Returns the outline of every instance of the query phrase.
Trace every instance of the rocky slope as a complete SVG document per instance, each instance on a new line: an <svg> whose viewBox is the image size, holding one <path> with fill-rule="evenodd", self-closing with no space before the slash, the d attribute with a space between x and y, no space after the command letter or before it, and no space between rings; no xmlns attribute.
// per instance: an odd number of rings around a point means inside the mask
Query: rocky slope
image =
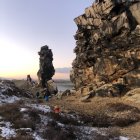
<svg viewBox="0 0 140 140"><path fill-rule="evenodd" d="M113 105L109 104L109 107L113 110L107 112L108 108L105 109L106 114L102 111L95 114L92 108L93 114L88 116L89 112L84 114L85 109L80 113L74 111L68 112L60 106L61 112L58 114L54 112L53 108L56 104L55 99L52 99L48 102L44 102L43 98L38 99L34 98L24 98L28 96L31 97L27 93L16 87L14 83L10 81L1 80L0 83L0 140L42 140L66 140L64 139L71 140L97 140L102 139L106 140L110 139L119 140L125 139L128 140L132 138L140 138L139 133L136 135L126 135L125 133L121 133L115 126L120 126L124 127L131 124L139 123L139 112L140 112L138 108L123 104L119 104L119 106L113 102ZM72 106L77 109L77 105L70 103L69 105L69 101L65 101L67 102L69 108L73 109ZM9 99L13 97L17 97L9 103ZM66 102L61 100L61 105ZM111 112L116 113L112 116ZM19 85L21 85L21 81L19 81ZM122 114L116 112L120 112L121 110ZM5 99L1 98L1 97L5 97ZM131 114L135 114L132 117ZM29 90L28 88L24 90ZM53 107L49 107L49 105Z"/></svg>
<svg viewBox="0 0 140 140"><path fill-rule="evenodd" d="M74 19L74 20L77 25L78 29L75 36L76 44L74 51L76 53L76 57L72 65L73 69L70 76L71 80L74 84L76 89L82 94L87 94L91 91L95 90L100 91L96 95L112 96L116 96L124 94L131 88L140 86L140 4L139 0L119 0L121 1L113 0L101 0L101 1L93 3L90 7L86 8L84 14ZM97 89L100 88L100 90Z"/></svg>
<svg viewBox="0 0 140 140"><path fill-rule="evenodd" d="M109 98L107 97L103 99L99 97L92 98L87 102L81 102L79 97L76 93L70 96L63 96L60 100L54 95L48 102L44 102L43 95L38 100L35 98L25 98L25 92L21 92L24 88L24 91L29 91L31 96L32 94L31 90L36 91L40 88L31 87L27 86L27 82L20 80L13 80L20 89L16 87L14 83L10 81L1 80L0 85L0 139L5 140L5 139L16 140L23 140L27 139L40 140L53 139L57 140L64 139L88 140L97 140L102 139L106 140L110 139L114 140L118 139L119 140L140 140L139 128L140 129L140 105L133 102L124 100L124 98ZM60 107L61 113L57 114L54 113L53 108L57 105ZM19 101L15 101L9 102L9 99L13 97L13 96L17 96ZM130 98L130 94L135 95L136 90L127 93ZM1 95L6 97L7 101L6 101L1 98Z"/></svg>
<svg viewBox="0 0 140 140"><path fill-rule="evenodd" d="M32 94L28 93L28 92L18 88L14 83L15 82L13 82L9 80L1 80L0 78L0 104L8 103L12 103L16 101L16 100L20 100L21 97L30 98L32 98Z"/></svg>

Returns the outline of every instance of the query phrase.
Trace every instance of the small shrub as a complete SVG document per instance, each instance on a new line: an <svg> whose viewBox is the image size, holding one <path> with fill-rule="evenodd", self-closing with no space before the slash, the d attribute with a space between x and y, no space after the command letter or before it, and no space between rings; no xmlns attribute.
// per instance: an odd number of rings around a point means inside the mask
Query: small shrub
<svg viewBox="0 0 140 140"><path fill-rule="evenodd" d="M17 119L13 122L14 126L14 128L18 129L19 128L32 128L30 129L35 130L36 126L36 123L40 123L40 118L39 114L37 110L28 110L28 112L26 112L26 116L27 115L25 119L24 116L18 119Z"/></svg>
<svg viewBox="0 0 140 140"><path fill-rule="evenodd" d="M37 125L35 124L40 122L40 118L39 114L37 110L28 110L28 112L26 112L27 117L25 118L23 113L21 112L20 111L20 106L23 102L21 101L16 103L10 104L6 104L2 106L0 106L0 116L1 116L7 121L11 122L14 125L11 127L17 128L15 129L22 128L33 128L31 129L35 130L36 126Z"/></svg>
<svg viewBox="0 0 140 140"><path fill-rule="evenodd" d="M59 128L56 122L57 121L49 121L47 125L47 127L56 127L54 128L58 127Z"/></svg>
<svg viewBox="0 0 140 140"><path fill-rule="evenodd" d="M136 113L140 113L140 110L138 108L128 105L121 103L115 103L113 104L108 104L110 109L110 110L120 112L124 111L128 111L128 110L132 111Z"/></svg>
<svg viewBox="0 0 140 140"><path fill-rule="evenodd" d="M46 126L48 127L47 128L43 133L43 137L44 139L55 140L75 140L76 138L76 137L72 129L73 128L64 129L66 128L61 128L60 126L56 125L56 122L54 127L53 125L52 127L52 124L55 122L53 122L52 121L50 126L50 124Z"/></svg>
<svg viewBox="0 0 140 140"><path fill-rule="evenodd" d="M93 117L89 116L84 116L84 114L81 118L81 120L85 123L83 124L87 124L94 127L108 127L112 125L110 119L109 115L108 117L104 112L97 112L97 113L92 116Z"/></svg>
<svg viewBox="0 0 140 140"><path fill-rule="evenodd" d="M34 140L34 138L32 138L32 136L27 135L29 136L21 135L20 134L15 137L9 139L12 140Z"/></svg>
<svg viewBox="0 0 140 140"><path fill-rule="evenodd" d="M135 116L134 117L128 116L126 117L128 118L115 118L114 123L116 126L125 127L130 125L139 121L139 118Z"/></svg>
<svg viewBox="0 0 140 140"><path fill-rule="evenodd" d="M28 112L29 116L34 123L39 123L41 120L39 114L40 113L36 110L29 110Z"/></svg>
<svg viewBox="0 0 140 140"><path fill-rule="evenodd" d="M32 128L30 129L35 130L36 125L35 122L34 122L30 119L25 120L21 119L17 120L15 120L13 128L14 126L15 129L24 128Z"/></svg>
<svg viewBox="0 0 140 140"><path fill-rule="evenodd" d="M15 120L21 118L22 116L22 114L19 109L19 104L17 103L13 103L15 104L7 104L0 106L0 116L1 116L6 120L12 122L13 124Z"/></svg>
<svg viewBox="0 0 140 140"><path fill-rule="evenodd" d="M24 136L28 135L27 132L28 134L28 130L24 129L24 130L19 129L18 131L17 129L17 133L20 135Z"/></svg>
<svg viewBox="0 0 140 140"><path fill-rule="evenodd" d="M111 128L109 129L108 129L106 133L107 137L109 137L109 139L111 139L115 138L115 140L117 140L118 137L118 140L119 140L119 136L121 135L120 130L115 128Z"/></svg>
<svg viewBox="0 0 140 140"><path fill-rule="evenodd" d="M58 121L61 123L65 124L74 125L80 125L80 124L76 119L71 117L67 115L63 115L54 113L53 112L49 112L47 115L53 119L53 120Z"/></svg>
<svg viewBox="0 0 140 140"><path fill-rule="evenodd" d="M117 116L112 119L112 124L115 125L122 127L127 126L139 121L140 119L139 115L140 111L138 108L128 105L121 103L116 103L112 104L108 104L108 107L112 113L114 112L116 113L117 111Z"/></svg>

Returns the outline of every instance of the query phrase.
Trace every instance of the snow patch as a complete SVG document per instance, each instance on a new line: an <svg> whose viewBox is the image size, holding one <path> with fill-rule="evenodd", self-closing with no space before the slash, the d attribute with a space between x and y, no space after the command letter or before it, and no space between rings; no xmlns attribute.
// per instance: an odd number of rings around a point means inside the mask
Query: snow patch
<svg viewBox="0 0 140 140"><path fill-rule="evenodd" d="M16 96L12 96L8 97L9 96L4 96L2 93L0 96L0 104L7 103L15 103L13 102L17 101L21 99Z"/></svg>
<svg viewBox="0 0 140 140"><path fill-rule="evenodd" d="M39 114L41 115L39 115L41 119L41 123L44 125L47 125L49 121L53 120L51 119L47 116L45 115L46 116Z"/></svg>
<svg viewBox="0 0 140 140"><path fill-rule="evenodd" d="M29 106L43 112L46 113L51 111L50 107L46 105L42 105L34 104L30 104Z"/></svg>
<svg viewBox="0 0 140 140"><path fill-rule="evenodd" d="M91 134L91 132L98 132L98 129L93 127L84 126L80 126L80 130L84 133L89 134Z"/></svg>
<svg viewBox="0 0 140 140"><path fill-rule="evenodd" d="M56 123L59 125L57 126L64 127L65 125L61 123Z"/></svg>
<svg viewBox="0 0 140 140"><path fill-rule="evenodd" d="M43 139L36 133L34 133L33 136L35 140L45 140Z"/></svg>
<svg viewBox="0 0 140 140"><path fill-rule="evenodd" d="M31 133L32 129L30 128L20 128L20 130L30 131Z"/></svg>
<svg viewBox="0 0 140 140"><path fill-rule="evenodd" d="M120 135L119 140L130 140L126 137L121 136Z"/></svg>
<svg viewBox="0 0 140 140"><path fill-rule="evenodd" d="M14 91L13 90L9 85L9 83L5 83L2 79L2 81L0 81L0 88L1 86L0 91L2 92L4 92L8 90Z"/></svg>
<svg viewBox="0 0 140 140"><path fill-rule="evenodd" d="M5 125L1 127L0 128L1 132L0 136L6 138L7 139L11 137L15 137L16 135L15 129L9 128L12 126L10 122L6 122L2 121L1 123L0 121L0 125Z"/></svg>
<svg viewBox="0 0 140 140"><path fill-rule="evenodd" d="M22 108L21 107L20 112L24 112L28 110L27 108Z"/></svg>
<svg viewBox="0 0 140 140"><path fill-rule="evenodd" d="M20 100L20 98L18 98L18 97L14 95L10 96L8 96L6 92L13 91L13 88L9 86L13 86L13 84L12 83L8 83L7 81L7 83L3 81L0 81L0 104L7 103L12 103L18 100Z"/></svg>

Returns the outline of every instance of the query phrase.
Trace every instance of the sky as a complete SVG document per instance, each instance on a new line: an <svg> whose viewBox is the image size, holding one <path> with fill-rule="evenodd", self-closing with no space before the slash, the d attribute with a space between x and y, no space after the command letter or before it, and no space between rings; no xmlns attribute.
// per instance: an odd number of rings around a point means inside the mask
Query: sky
<svg viewBox="0 0 140 140"><path fill-rule="evenodd" d="M13 78L24 78L28 73L36 79L36 74L39 68L39 58L38 53L42 45L48 45L50 49L52 49L54 59L53 64L55 68L71 67L72 62L75 57L73 50L75 46L74 34L76 33L77 27L73 20L75 18L80 15L84 13L85 8L90 6L93 2L93 0L0 0L0 77ZM62 78L66 79L70 76L66 73L56 73L55 78Z"/></svg>

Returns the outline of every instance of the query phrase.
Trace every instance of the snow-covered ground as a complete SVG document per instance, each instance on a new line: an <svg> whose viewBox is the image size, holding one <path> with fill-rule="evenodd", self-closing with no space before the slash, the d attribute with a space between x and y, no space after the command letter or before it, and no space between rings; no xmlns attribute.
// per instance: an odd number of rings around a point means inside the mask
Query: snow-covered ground
<svg viewBox="0 0 140 140"><path fill-rule="evenodd" d="M1 135L0 133L1 137L8 139L8 138L16 136L16 134L15 129L12 129L11 126L12 126L10 122L7 122L1 121L0 124Z"/></svg>
<svg viewBox="0 0 140 140"><path fill-rule="evenodd" d="M28 104L28 106L40 111L44 112L45 113L50 112L50 107L46 105L36 104Z"/></svg>
<svg viewBox="0 0 140 140"><path fill-rule="evenodd" d="M20 98L16 96L14 96L14 95L9 97L9 96L4 95L0 93L0 104L7 103L14 103L16 101L20 100Z"/></svg>
<svg viewBox="0 0 140 140"><path fill-rule="evenodd" d="M8 94L10 91L11 93L14 92L14 88L13 90L14 84L12 82L8 81L7 82L2 80L0 82L0 104L7 103L12 103L18 100L20 100L20 98L14 95L9 94L11 95Z"/></svg>

